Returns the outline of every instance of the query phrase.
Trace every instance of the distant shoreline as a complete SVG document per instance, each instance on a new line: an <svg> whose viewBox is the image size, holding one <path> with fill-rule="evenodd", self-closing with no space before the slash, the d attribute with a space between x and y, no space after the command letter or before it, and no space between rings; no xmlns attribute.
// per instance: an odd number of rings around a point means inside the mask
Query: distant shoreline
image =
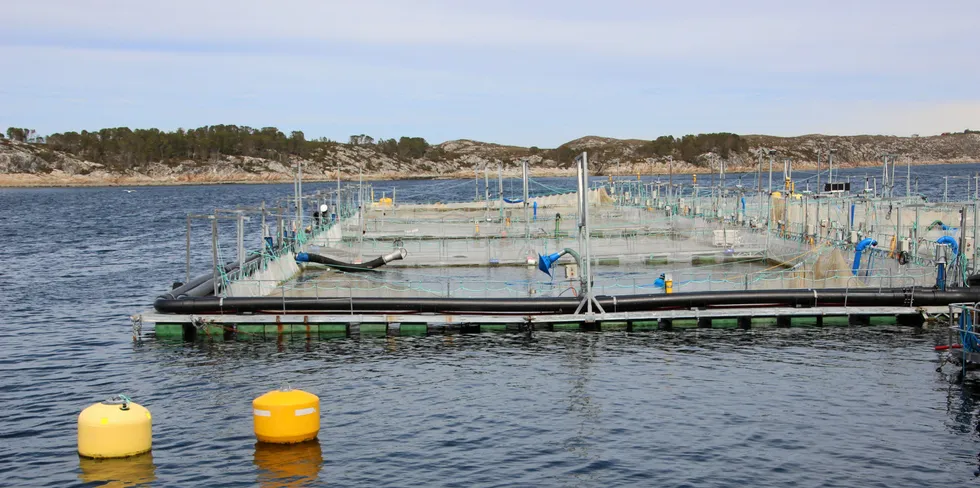
<svg viewBox="0 0 980 488"><path fill-rule="evenodd" d="M223 178L205 177L196 178L192 175L186 175L176 178L154 178L143 176L103 176L73 175L57 172L43 174L21 173L0 174L0 188L89 188L112 187L180 186L263 184L287 184L293 182L292 178L271 174L257 175L245 174L240 177ZM361 177L367 181L472 179L474 175L469 171L458 171L453 173L431 174L384 173L356 174L341 174L341 181L347 182L356 181ZM638 171L627 168L608 167L602 174L591 176L636 177L638 172L641 176L667 176L671 172L661 164L653 168L642 168ZM696 174L717 174L717 169L698 167L685 163L678 163L673 172L677 176ZM533 177L574 177L575 169L546 168L532 171ZM911 167L943 165L980 164L980 161L968 160L915 161ZM835 169L848 169L881 167L882 161L867 161L857 163L835 164ZM755 174L759 170L757 165L726 168L726 174ZM807 161L793 163L793 171L817 171L817 162ZM304 182L317 183L337 181L336 176L304 175ZM520 177L520 171L513 168L506 168L503 175L508 178ZM773 161L773 172L782 173L782 161ZM768 160L763 165L762 171L768 174ZM907 167L907 162L898 161L898 168ZM827 162L822 162L819 169L824 170L828 168Z"/></svg>

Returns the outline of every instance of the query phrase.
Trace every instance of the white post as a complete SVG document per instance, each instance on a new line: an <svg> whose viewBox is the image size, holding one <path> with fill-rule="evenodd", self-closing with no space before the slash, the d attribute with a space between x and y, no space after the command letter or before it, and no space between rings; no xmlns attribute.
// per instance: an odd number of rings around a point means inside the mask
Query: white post
<svg viewBox="0 0 980 488"><path fill-rule="evenodd" d="M363 239L365 231L365 221L363 199L364 194L363 185L363 166L359 166L359 178L358 207L359 211L358 216L358 264L363 263Z"/></svg>
<svg viewBox="0 0 980 488"><path fill-rule="evenodd" d="M817 156L817 167L816 182L817 186L816 193L818 194L822 192L821 185L821 174L820 176L821 168L821 154L818 149Z"/></svg>
<svg viewBox="0 0 980 488"><path fill-rule="evenodd" d="M769 192L771 195L773 190L772 186L773 168L773 163L774 151L770 149L769 154Z"/></svg>
<svg viewBox="0 0 980 488"><path fill-rule="evenodd" d="M833 155L835 151L835 149L831 149L827 152L829 152L829 156L828 158L829 162L828 179L828 183L833 183Z"/></svg>
<svg viewBox="0 0 980 488"><path fill-rule="evenodd" d="M529 214L529 206L530 208L529 199L529 163L526 159L522 161L523 185L523 201L524 211L525 233L525 239L530 238L529 223L530 219Z"/></svg>
<svg viewBox="0 0 980 488"><path fill-rule="evenodd" d="M588 221L589 195L588 168L587 153L583 152L576 160L578 164L579 218L580 236L584 235L584 247L585 261L584 266L583 299L576 310L577 315L585 305L587 314L593 314L593 303L601 314L605 312L592 295L592 267L590 245L590 233Z"/></svg>
<svg viewBox="0 0 980 488"><path fill-rule="evenodd" d="M907 167L907 175L906 194L906 198L910 198L911 184L911 157L908 157L907 162L908 162Z"/></svg>
<svg viewBox="0 0 980 488"><path fill-rule="evenodd" d="M504 222L504 214L503 205L504 205L502 173L502 163L498 163L498 190L499 212L499 218L502 226Z"/></svg>
<svg viewBox="0 0 980 488"><path fill-rule="evenodd" d="M303 226L303 207L302 184L302 165L301 161L297 161L297 193L298 211L297 209L299 223L298 224L301 230Z"/></svg>
<svg viewBox="0 0 980 488"><path fill-rule="evenodd" d="M243 212L239 211L237 217L237 258L239 267L238 270L239 277L240 279L243 275L245 260L245 253L246 255L244 240L244 216Z"/></svg>

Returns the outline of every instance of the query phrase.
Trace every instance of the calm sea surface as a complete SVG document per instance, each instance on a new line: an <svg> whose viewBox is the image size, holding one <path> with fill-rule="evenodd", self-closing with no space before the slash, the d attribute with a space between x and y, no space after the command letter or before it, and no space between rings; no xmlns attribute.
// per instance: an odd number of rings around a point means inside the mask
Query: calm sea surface
<svg viewBox="0 0 980 488"><path fill-rule="evenodd" d="M184 215L274 200L292 190L290 185L146 187L127 194L121 188L0 190L0 486L57 486L147 483L159 486L445 485L450 486L957 486L972 482L977 462L980 380L957 385L937 372L936 333L893 327L627 333L571 333L499 334L217 343L133 342L129 316L148 309L154 297L184 276ZM117 393L127 393L154 413L153 454L109 463L80 460L75 450L77 415L84 407ZM252 433L251 399L284 383L320 395L323 412L319 443L282 448L257 447ZM397 186L399 201L444 201L473 198L474 181L374 182L377 192ZM974 175L980 165L914 168L920 191L941 200L946 175ZM194 275L205 272L210 259L207 223L194 226ZM571 179L539 179L531 187L536 192L571 187ZM949 180L950 197L963 198L974 183L966 178ZM843 171L863 185L864 174L879 175L879 169ZM505 191L517 198L520 184L507 180ZM232 230L222 229L228 257ZM307 184L309 190L332 185Z"/></svg>

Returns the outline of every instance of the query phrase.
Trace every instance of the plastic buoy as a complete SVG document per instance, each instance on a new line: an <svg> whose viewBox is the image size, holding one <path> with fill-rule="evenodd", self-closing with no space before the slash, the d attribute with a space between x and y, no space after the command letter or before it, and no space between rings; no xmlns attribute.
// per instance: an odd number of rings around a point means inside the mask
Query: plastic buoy
<svg viewBox="0 0 980 488"><path fill-rule="evenodd" d="M253 400L253 411L254 429L257 439L261 442L284 444L303 442L317 437L320 426L320 402L317 396L301 390L295 390L285 387L282 389L269 392Z"/></svg>
<svg viewBox="0 0 980 488"><path fill-rule="evenodd" d="M126 395L117 395L102 402L89 406L80 413L78 419L78 451L81 456L93 458L116 458L132 456L150 451L151 445L152 418L150 412L142 406L132 402Z"/></svg>

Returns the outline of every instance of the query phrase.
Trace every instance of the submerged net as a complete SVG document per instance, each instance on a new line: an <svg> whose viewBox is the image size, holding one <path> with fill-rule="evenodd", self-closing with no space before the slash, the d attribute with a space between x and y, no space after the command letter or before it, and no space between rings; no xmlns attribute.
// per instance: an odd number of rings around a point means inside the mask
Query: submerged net
<svg viewBox="0 0 980 488"><path fill-rule="evenodd" d="M838 288L846 287L851 276L850 265L839 248L832 248L830 251L819 256L813 265L813 278L817 287L830 288Z"/></svg>

